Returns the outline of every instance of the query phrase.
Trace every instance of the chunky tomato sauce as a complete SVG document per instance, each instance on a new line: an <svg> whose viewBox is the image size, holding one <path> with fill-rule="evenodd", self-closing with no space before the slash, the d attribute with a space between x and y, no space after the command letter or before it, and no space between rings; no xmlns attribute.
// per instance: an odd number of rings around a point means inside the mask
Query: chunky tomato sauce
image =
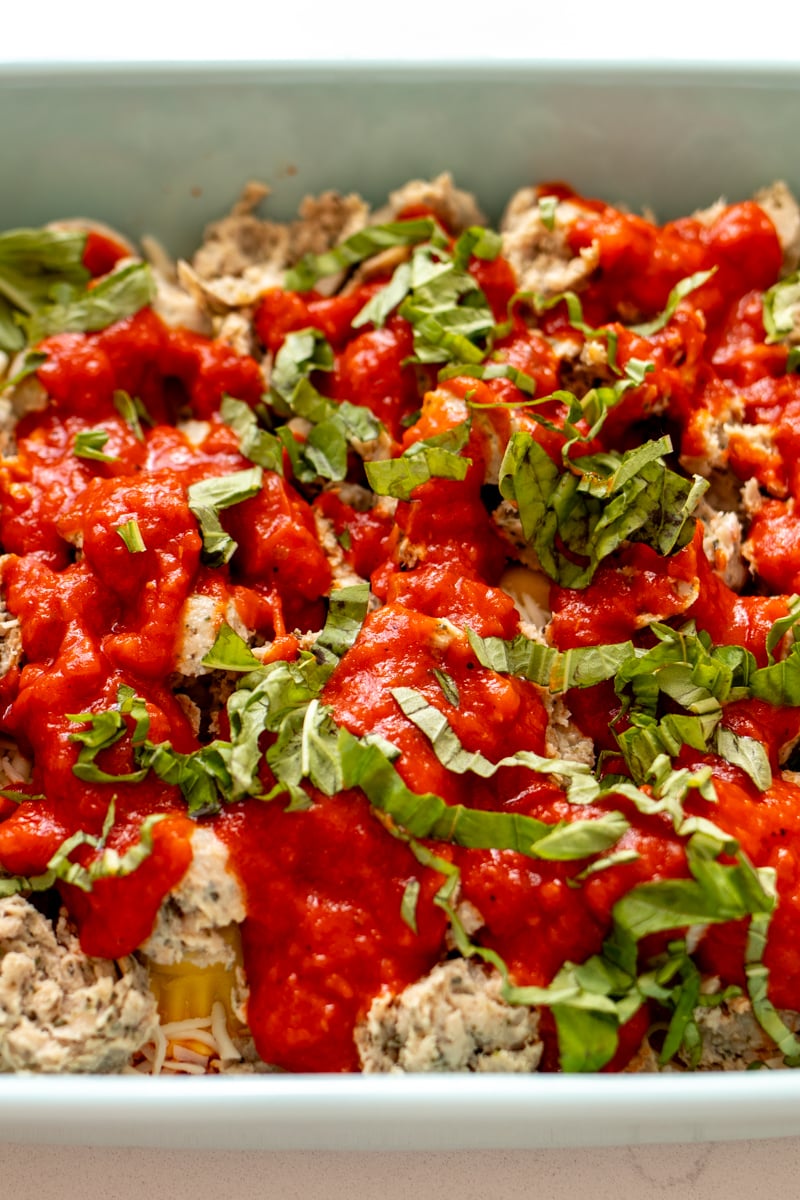
<svg viewBox="0 0 800 1200"><path fill-rule="evenodd" d="M113 709L124 687L145 701L151 739L189 756L209 740L177 697L183 618L193 597L208 597L255 635L265 662L296 661L324 624L335 561L369 582L378 602L320 693L336 724L358 738L380 736L400 752L395 766L406 787L454 806L568 825L620 812L628 826L615 848L621 861L587 873L593 855L551 862L514 850L429 841L429 849L460 872L460 895L483 919L475 941L501 955L514 984L547 986L562 967L601 953L617 902L643 882L689 877L685 842L667 812L647 814L621 794L580 807L567 801L562 780L524 765L505 765L488 777L448 770L392 691L409 687L444 716L463 749L494 762L523 752L550 757L546 688L482 664L467 634L509 641L520 633L520 613L502 578L519 555L495 519L497 459L514 429L528 429L554 465L561 462L571 367L556 348L565 337L587 344L562 302L533 315L518 303L495 340L493 360L525 373L537 398L558 392L537 424L513 373L437 381L437 366L414 364L414 328L395 310L383 324L351 324L389 276L332 297L277 288L263 294L252 321L262 349L276 357L292 332L317 329L333 348L333 369L312 376L324 397L367 407L385 428L385 454L394 458L456 431L473 403L464 478L428 478L395 503L375 503L351 447L348 481L323 487L294 477L287 453L281 474L265 468L258 492L219 513L236 553L223 565L209 563L188 489L251 467L219 406L228 395L257 410L266 387L260 364L214 339L167 327L148 307L98 333L61 333L44 341L36 378L46 399L17 423L15 452L0 463L0 536L5 603L22 628L22 658L0 681L1 727L34 763L25 798L0 799L0 865L9 875L40 876L64 840L79 832L99 838L113 799L114 819L105 844L124 854L156 812L151 853L128 875L97 880L91 891L58 884L88 954L114 958L134 951L147 938L160 905L188 868L193 822L179 788L150 773L135 781L86 781L75 775L80 717ZM640 541L621 545L582 588L548 582L549 643L560 651L631 640L643 652L654 645L653 622L701 630L714 644L744 646L762 669L772 661L771 628L790 612L790 593L800 589L800 519L796 512L799 382L786 372L787 348L766 339L762 294L780 278L781 248L769 216L752 201L723 208L711 221L686 218L663 227L551 186L578 210L567 237L571 254L592 249L598 266L581 293L584 323L614 333L618 373L643 360L651 369L623 394L594 438L570 448L571 458L636 447L652 423L673 436L673 458L694 464L708 454L708 429L733 409L739 414L719 466L761 494L746 528L750 575L734 589L720 577L700 524L692 540L668 555ZM448 915L437 894L445 879L355 787L330 795L308 784L308 807L249 798L206 818L227 845L248 906L242 934L250 1027L262 1058L286 1070L357 1071L353 1030L377 995L413 984L451 951ZM800 981L800 788L780 767L800 730L800 708L743 698L724 707L723 726L766 747L774 779L764 790L720 755L683 746L674 767L712 768L717 799L690 794L686 814L713 820L756 866L774 868L779 899L765 954L773 1003L794 1009ZM616 735L625 725L622 700L607 679L565 694L577 730L621 770ZM744 985L745 921L710 926L697 951L701 968L725 985ZM498 322L506 321L518 278L503 255L468 266ZM677 283L696 272L712 272L650 334L630 328L658 316ZM137 768L128 735L97 754L100 771L123 777ZM85 254L91 272L102 276L120 255L112 241L95 236ZM624 1034L611 1068L622 1069L646 1030L646 1009ZM137 398L144 416L138 429L122 416L118 393ZM546 1065L558 1065L553 1021L545 1017ZM404 892L418 881L414 927L402 914ZM145 547L133 553L118 532L132 521ZM103 433L100 457L78 452L86 434ZM328 523L337 551L322 543L317 517ZM84 843L72 858L88 865L94 852ZM276 780L263 764L264 792Z"/></svg>

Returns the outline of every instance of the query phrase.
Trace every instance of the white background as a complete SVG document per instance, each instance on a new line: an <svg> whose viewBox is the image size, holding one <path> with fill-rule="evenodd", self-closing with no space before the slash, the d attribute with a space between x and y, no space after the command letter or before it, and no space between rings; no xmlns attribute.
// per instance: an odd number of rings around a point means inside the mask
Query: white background
<svg viewBox="0 0 800 1200"><path fill-rule="evenodd" d="M614 0L614 4L599 4L594 0L492 0L491 4L465 0L408 0L390 5L354 0L240 0L227 4L177 3L173 0L137 0L126 4L97 0L41 0L35 5L16 0L3 3L0 61L61 60L242 60L515 58L705 60L799 62L796 9L790 0L771 0L769 5L718 3L713 0L671 0L666 4L647 4L639 0Z"/></svg>
<svg viewBox="0 0 800 1200"><path fill-rule="evenodd" d="M0 62L124 60L200 61L363 59L523 59L701 61L800 63L794 7L782 0L763 6L718 5L711 0L653 5L626 0L603 6L595 1L496 0L480 7L406 0L394 5L301 0L276 5L268 0L239 0L204 13L201 6L139 0L134 4L41 2L35 5L5 2L3 10ZM392 1154L208 1152L0 1145L0 1194L46 1200L129 1200L167 1196L172 1200L258 1200L324 1197L328 1200L386 1200L444 1194L464 1200L534 1196L554 1200L590 1195L596 1200L647 1200L658 1197L740 1200L772 1193L796 1197L800 1175L800 1139L742 1143L513 1152Z"/></svg>

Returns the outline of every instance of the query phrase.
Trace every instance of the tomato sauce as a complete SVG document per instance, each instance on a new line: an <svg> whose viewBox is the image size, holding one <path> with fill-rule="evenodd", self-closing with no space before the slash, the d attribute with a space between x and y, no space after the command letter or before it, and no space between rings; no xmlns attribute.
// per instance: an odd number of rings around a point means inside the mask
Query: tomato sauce
<svg viewBox="0 0 800 1200"><path fill-rule="evenodd" d="M490 360L525 372L541 405L539 422L512 375L437 381L437 365L413 363L414 328L395 312L381 327L351 323L389 277L379 277L333 297L271 288L260 299L252 322L262 348L274 357L290 333L313 327L328 339L334 354L332 371L314 373L315 384L329 400L366 406L386 427L385 453L395 457L470 421L465 479L432 478L396 503L373 498L360 463L346 481L311 487L294 477L286 454L283 475L265 469L257 493L219 512L222 529L236 544L230 562L209 564L188 488L251 467L218 411L225 395L257 408L266 387L260 366L216 340L168 327L148 308L95 334L65 333L46 339L36 377L43 401L17 425L15 454L0 461L0 569L8 611L20 621L23 659L0 680L0 726L35 764L23 799L0 800L0 864L6 872L37 876L67 838L79 832L99 839L114 804L107 846L124 853L154 813L152 853L129 875L98 880L91 891L58 885L88 953L112 958L129 953L146 941L160 905L191 862L191 822L180 791L150 775L134 781L104 779L136 769L129 735L98 751L96 780L76 777L77 733L129 688L146 702L150 739L189 755L203 739L176 697L186 606L199 596L233 610L267 647L263 661L293 661L323 624L339 560L369 583L379 601L319 696L337 724L357 737L376 735L397 749L396 770L409 789L465 808L567 824L620 812L629 825L615 849L630 854L592 874L587 859L552 861L516 851L430 842L428 848L460 873L459 897L480 913L479 943L501 954L515 983L547 986L562 966L601 952L618 900L642 882L688 876L685 842L667 813L645 814L615 792L588 807L568 803L560 780L514 763L485 776L448 769L397 700L396 688L413 688L447 723L463 749L494 762L521 752L552 756L552 700L541 685L482 666L468 635L511 640L520 632L520 612L500 581L517 552L494 518L498 459L513 429L528 429L560 465L566 404L547 397L564 385L566 369L554 346L561 334L585 341L560 304L536 322L509 307L518 281L503 256L468 266L503 329ZM700 526L690 543L666 558L647 545L627 543L602 563L585 589L550 586L550 644L561 651L629 640L649 647L652 623L693 624L717 643L743 646L767 666L770 627L789 612L788 594L800 588L800 518L796 512L800 383L786 372L787 349L766 341L761 299L781 271L781 246L767 214L751 201L663 226L558 189L578 210L567 237L573 254L592 247L600 265L581 294L585 321L614 335L618 379L636 361L653 369L621 396L593 441L575 444L572 457L637 446L653 423L674 435L674 461L696 462L707 450L709 429L727 424L722 465L762 492L746 531L753 583L738 594L710 568ZM261 1057L286 1071L357 1071L353 1030L377 995L400 992L450 952L441 871L421 863L403 835L356 790L330 796L309 785L307 808L247 798L209 819L228 848L248 906L242 933L250 1025ZM739 699L725 707L722 727L766 746L775 780L761 793L740 767L683 747L678 765L713 767L718 796L714 805L694 794L685 805L735 837L754 865L775 868L779 899L766 954L774 1003L795 1008L800 975L800 789L779 767L800 731L799 709ZM622 702L608 680L566 695L578 730L621 763L616 738ZM746 922L708 929L697 952L702 969L741 986ZM659 328L649 333L629 328L660 313L677 282L698 271L712 272ZM84 259L91 274L102 275L125 251L110 239L92 235ZM647 1007L626 1027L611 1069L622 1069L647 1029ZM553 1021L545 1015L546 1065L557 1070ZM134 521L145 549L131 551L118 531ZM140 426L125 418L121 392L139 403ZM409 885L417 888L414 922L402 913ZM90 433L102 451L89 457L80 451ZM73 860L90 865L94 851L85 843ZM326 526L339 547L323 546Z"/></svg>

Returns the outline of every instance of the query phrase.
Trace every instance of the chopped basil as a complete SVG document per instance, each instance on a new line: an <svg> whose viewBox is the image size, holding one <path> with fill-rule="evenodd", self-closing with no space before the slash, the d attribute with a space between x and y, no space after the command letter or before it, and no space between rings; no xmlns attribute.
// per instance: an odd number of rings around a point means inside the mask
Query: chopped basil
<svg viewBox="0 0 800 1200"><path fill-rule="evenodd" d="M45 352L29 350L25 353L22 364L14 375L6 382L5 387L9 388L14 387L25 379L34 374L47 360L48 356ZM4 349L2 334L0 332L0 349Z"/></svg>
<svg viewBox="0 0 800 1200"><path fill-rule="evenodd" d="M488 228L478 225L469 227L458 236L453 248L453 257L456 268L464 271L468 266L470 258L474 257L486 261L493 261L499 256L502 250L502 238L497 232Z"/></svg>
<svg viewBox="0 0 800 1200"><path fill-rule="evenodd" d="M774 652L779 643L790 631L794 631L800 620L800 595L787 596L788 612L786 616L775 621L769 631L766 641L766 647L769 663L775 663Z"/></svg>
<svg viewBox="0 0 800 1200"><path fill-rule="evenodd" d="M448 673L438 668L434 667L432 672L438 683L446 700L454 707L458 709L460 702L460 697L459 690L455 681Z"/></svg>
<svg viewBox="0 0 800 1200"><path fill-rule="evenodd" d="M377 327L382 327L390 315L405 299L412 287L412 269L409 261L398 265L388 283L371 297L351 322L353 328L358 329L370 323Z"/></svg>
<svg viewBox="0 0 800 1200"><path fill-rule="evenodd" d="M144 552L146 548L138 523L135 519L131 519L122 525L117 527L117 532L128 550L132 553L139 553Z"/></svg>
<svg viewBox="0 0 800 1200"><path fill-rule="evenodd" d="M517 503L524 537L532 546L545 573L562 586L584 589L591 581L600 563L627 541L645 542L664 556L686 545L694 532L693 512L708 483L697 475L690 481L667 468L663 456L672 450L667 436L620 454L616 452L588 455L565 463L561 470L531 434L519 431L511 436L500 469L500 493Z"/></svg>
<svg viewBox="0 0 800 1200"><path fill-rule="evenodd" d="M484 380L489 379L507 378L524 393L534 396L535 390L535 381L528 375L509 363L497 361L486 363L460 363L440 369L437 377L439 382L458 377L470 377ZM486 407L482 404L469 401L476 408ZM507 404L511 407L517 407L511 402L499 402L503 405ZM494 403L488 407L497 407Z"/></svg>
<svg viewBox="0 0 800 1200"><path fill-rule="evenodd" d="M94 760L101 751L109 748L118 742L128 730L124 715L131 715L134 720L132 743L136 747L145 741L149 728L149 718L145 701L127 685L121 685L118 690L117 708L98 712L68 713L66 718L75 723L86 723L90 728L69 734L69 739L80 744L81 748L72 772L79 778L87 782L137 782L145 777L146 771L139 771L116 776L107 773L98 768Z"/></svg>
<svg viewBox="0 0 800 1200"><path fill-rule="evenodd" d="M765 791L772 784L772 774L768 756L764 745L752 737L736 735L732 730L720 727L716 733L715 746L717 753L731 763L741 768L761 791Z"/></svg>
<svg viewBox="0 0 800 1200"><path fill-rule="evenodd" d="M339 730L332 718L331 710L315 697L303 708L296 709L283 717L278 727L278 738L266 751L266 759L279 783L279 789L288 789L296 805L301 792L300 785L305 778L326 795L334 795L344 787L341 757L339 751Z"/></svg>
<svg viewBox="0 0 800 1200"><path fill-rule="evenodd" d="M742 856L735 841L694 834L687 845L687 858L691 879L662 879L639 885L616 902L612 914L614 925L601 954L578 966L566 963L548 989L506 988L505 993L513 1002L551 1004L558 1029L562 1070L597 1070L608 1062L617 1048L617 1029L636 1012L646 998L654 997L663 1003L669 1001L666 985L675 973L683 973L683 988L670 1000L675 1014L668 1033L668 1049L672 1051L686 1038L692 1046L693 967L686 965L686 957L675 951L672 963L636 978L636 949L640 940L648 935L689 926L713 924L750 917L754 923L771 912L775 903L763 871L756 871ZM722 865L716 860L723 851L738 858L733 865Z"/></svg>
<svg viewBox="0 0 800 1200"><path fill-rule="evenodd" d="M381 747L358 739L341 728L339 735L339 746L345 787L360 787L375 808L391 817L395 824L413 838L430 838L472 848L509 849L528 856L563 861L578 859L607 849L616 843L629 826L620 813L609 813L594 821L564 822L554 826L520 814L476 810L459 805L449 805L433 793L417 794L408 788Z"/></svg>
<svg viewBox="0 0 800 1200"><path fill-rule="evenodd" d="M593 861L569 882L578 883L589 877L609 868L638 860L640 856L638 852L632 848L618 850Z"/></svg>
<svg viewBox="0 0 800 1200"><path fill-rule="evenodd" d="M401 902L401 917L414 934L418 934L417 917L417 907L421 886L419 879L413 877L406 882Z"/></svg>
<svg viewBox="0 0 800 1200"><path fill-rule="evenodd" d="M546 229L552 232L555 228L555 219L559 200L557 196L553 195L539 196L538 203L538 208L541 219Z"/></svg>
<svg viewBox="0 0 800 1200"><path fill-rule="evenodd" d="M144 441L144 433L142 427L142 421L150 425L154 424L142 402L138 397L132 397L125 391L121 389L116 389L113 395L113 404L138 441Z"/></svg>
<svg viewBox="0 0 800 1200"><path fill-rule="evenodd" d="M244 501L258 494L262 484L262 468L257 465L247 469L226 475L209 478L190 485L187 492L188 504L200 527L206 559L214 565L229 562L237 547L237 543L222 528L218 515L219 511Z"/></svg>
<svg viewBox="0 0 800 1200"><path fill-rule="evenodd" d="M255 658L247 644L231 627L227 622L223 622L218 631L213 645L201 661L204 666L214 669L239 672L249 672L260 667L261 663Z"/></svg>
<svg viewBox="0 0 800 1200"><path fill-rule="evenodd" d="M277 436L260 427L256 414L247 404L227 395L223 399L220 409L220 418L233 429L239 440L239 448L242 455L265 470L270 470L279 474L283 474L283 447Z"/></svg>
<svg viewBox="0 0 800 1200"><path fill-rule="evenodd" d="M90 893L97 880L130 875L151 855L153 847L153 828L167 816L161 813L149 815L140 825L138 839L123 854L105 845L115 821L115 804L113 798L107 811L100 837L80 831L67 838L51 857L43 874L31 877L0 877L0 899L24 892L48 890L58 880ZM70 854L80 846L87 846L98 853L87 866L71 861Z"/></svg>
<svg viewBox="0 0 800 1200"><path fill-rule="evenodd" d="M105 844L114 823L115 808L113 799L109 806L100 837L80 831L65 840L47 864L47 869L55 878L89 893L97 880L127 876L136 870L152 853L153 845L152 831L155 825L166 818L167 814L157 813L146 817L139 828L139 839L122 854ZM71 852L82 844L100 852L86 867L69 859Z"/></svg>
<svg viewBox="0 0 800 1200"><path fill-rule="evenodd" d="M118 461L117 456L105 454L103 449L109 439L109 432L103 429L94 429L79 432L76 436L73 447L73 452L76 457L105 462L113 462Z"/></svg>
<svg viewBox="0 0 800 1200"><path fill-rule="evenodd" d="M332 655L336 661L351 647L360 631L369 607L370 595L369 585L364 583L339 588L331 592L327 619L324 627L314 643L314 652L317 657L322 652Z"/></svg>
<svg viewBox="0 0 800 1200"><path fill-rule="evenodd" d="M521 750L496 762L489 761L480 751L472 752L465 750L444 714L414 689L403 687L391 688L392 695L403 712L428 738L439 761L449 770L457 774L474 773L483 778L491 778L501 767L520 766L546 774L566 775L583 774L589 770L586 766L570 761L543 757L527 750Z"/></svg>
<svg viewBox="0 0 800 1200"><path fill-rule="evenodd" d="M707 282L716 272L717 268L713 267L709 270L697 272L679 281L670 292L663 312L650 321L634 325L630 327L632 331L644 337L649 337L664 328L671 318L682 300L692 292Z"/></svg>
<svg viewBox="0 0 800 1200"><path fill-rule="evenodd" d="M166 783L179 787L186 802L189 816L196 819L216 814L220 808L220 793L225 794L230 788L228 765L220 752L220 747L215 743L188 754L176 752L168 742L155 744L148 741L137 752L137 761L142 764L142 775L151 770Z"/></svg>
<svg viewBox="0 0 800 1200"><path fill-rule="evenodd" d="M588 687L615 676L623 664L639 653L630 642L573 648L563 652L520 634L510 641L494 637L483 638L468 628L467 635L474 653L482 665L501 674L515 675L547 688L554 694L560 694L574 687Z"/></svg>
<svg viewBox="0 0 800 1200"><path fill-rule="evenodd" d="M292 411L291 402L298 385L314 371L332 371L334 364L334 354L331 345L320 331L313 327L302 330L289 332L275 357L270 376L271 404L280 412L280 404L276 402L275 393L288 407L283 410L282 415L288 415Z"/></svg>
<svg viewBox="0 0 800 1200"><path fill-rule="evenodd" d="M320 477L334 481L344 480L347 472L348 444L375 441L383 431L382 423L367 408L345 401L337 402L324 397L311 383L309 376L312 371L333 369L333 351L323 334L313 328L288 334L277 355L271 376L270 405L281 416L297 415L312 426L304 440L298 439L286 425L277 430L278 440L289 456L295 478L304 483L310 483Z"/></svg>
<svg viewBox="0 0 800 1200"><path fill-rule="evenodd" d="M364 469L371 487L378 495L389 495L402 500L409 500L415 488L435 477L459 481L464 480L472 459L462 457L460 453L469 440L470 424L468 420L442 433L413 443L398 458L365 462Z"/></svg>
<svg viewBox="0 0 800 1200"><path fill-rule="evenodd" d="M783 1054L786 1065L792 1067L800 1067L800 1040L789 1030L772 1003L768 996L769 972L763 961L770 921L777 901L774 868L760 868L757 873L764 889L774 902L771 911L754 915L750 924L745 952L745 972L748 993L755 1016L761 1026L777 1045Z"/></svg>
<svg viewBox="0 0 800 1200"><path fill-rule="evenodd" d="M493 315L486 299L477 282L467 269L471 256L490 260L498 255L501 243L498 235L479 227L471 227L458 238L451 254L439 239L415 247L409 261L401 263L395 270L390 281L368 301L352 322L354 329L370 323L380 327L394 309L412 325L414 339L414 361L423 363L446 362L480 363L485 353L475 342L490 334L494 327Z"/></svg>
<svg viewBox="0 0 800 1200"><path fill-rule="evenodd" d="M9 876L0 874L0 899L4 899L14 895L30 892L40 892L49 890L56 881L56 875L54 871L48 869L43 874L27 877L19 875Z"/></svg>
<svg viewBox="0 0 800 1200"><path fill-rule="evenodd" d="M767 343L775 343L792 334L795 326L794 319L800 305L800 271L796 271L771 287L764 293L762 305L763 323L767 335L766 339Z"/></svg>
<svg viewBox="0 0 800 1200"><path fill-rule="evenodd" d="M414 252L411 263L411 288L398 310L399 315L411 323L414 340L414 361L422 363L455 362L480 363L486 351L476 343L494 329L494 318L485 296L472 275L457 266L451 258L442 256L433 249L422 247Z"/></svg>
<svg viewBox="0 0 800 1200"><path fill-rule="evenodd" d="M763 668L753 669L748 682L750 693L755 697L766 701L777 707L784 706L800 707L800 643L795 642L786 658L771 664Z"/></svg>
<svg viewBox="0 0 800 1200"><path fill-rule="evenodd" d="M153 301L155 294L155 285L150 267L145 263L135 263L110 273L91 287L79 288L69 284L57 284L50 290L54 302L35 311L31 316L20 319L30 343L35 343L53 334L70 331L85 332L101 330L116 322L134 314Z"/></svg>
<svg viewBox="0 0 800 1200"><path fill-rule="evenodd" d="M12 354L25 348L24 322L53 306L55 289L75 290L82 288L90 278L82 262L87 236L81 233L41 229L17 229L0 234L0 349Z"/></svg>
<svg viewBox="0 0 800 1200"><path fill-rule="evenodd" d="M385 250L399 246L411 246L421 242L433 241L438 245L447 245L447 240L441 228L433 218L422 218L418 220L401 221L368 227L353 235L331 250L318 255L308 254L286 273L284 281L285 288L301 292L310 290L320 279L330 276L359 263Z"/></svg>

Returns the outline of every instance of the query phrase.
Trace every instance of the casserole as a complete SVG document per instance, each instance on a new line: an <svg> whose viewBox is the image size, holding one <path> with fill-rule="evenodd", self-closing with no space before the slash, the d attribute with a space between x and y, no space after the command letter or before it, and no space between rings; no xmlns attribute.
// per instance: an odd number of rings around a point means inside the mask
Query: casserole
<svg viewBox="0 0 800 1200"><path fill-rule="evenodd" d="M735 200L775 176L797 185L781 156L794 106L794 81L751 72L619 72L524 65L480 69L466 65L443 68L269 68L93 69L88 72L9 70L1 84L21 117L4 157L20 190L5 195L0 215L5 225L33 224L70 213L108 220L129 234L152 233L177 254L189 250L206 219L223 210L246 177L257 176L273 186L278 216L291 213L303 193L327 186L359 190L373 202L406 178L448 170L494 214L513 188L533 178L566 178L584 191L654 208L664 218L724 195ZM694 1080L633 1082L628 1092L616 1080L560 1081L548 1092L548 1079L472 1088L455 1081L418 1082L360 1090L353 1081L277 1080L217 1085L215 1097L173 1090L166 1123L155 1129L159 1092L92 1081L70 1082L61 1107L76 1106L125 1118L134 1140L156 1138L170 1126L177 1141L214 1140L221 1111L242 1110L218 1144L261 1144L273 1108L289 1112L293 1098L303 1105L304 1119L271 1123L276 1145L342 1145L342 1134L327 1117L332 1105L354 1130L368 1110L376 1146L405 1145L540 1145L579 1139L621 1140L733 1136L760 1131L747 1103L752 1077L743 1076L734 1087L715 1079L689 1099ZM792 1076L769 1093L770 1077L758 1082L761 1114L770 1113L763 1135L795 1131L774 1123ZM8 1081L8 1105L17 1115L42 1101L38 1085ZM449 1115L431 1143L415 1117L434 1099ZM737 1095L746 1108L722 1130L700 1114L720 1113L720 1098ZM26 1123L24 1136L52 1137L52 1127L41 1115ZM617 1120L586 1133L585 1112L615 1114ZM691 1123L677 1127L669 1119L677 1107ZM640 1105L647 1120L629 1124ZM463 1112L452 1108L456 1093L465 1101ZM776 141L760 136L767 123ZM61 1093L48 1082L47 1095Z"/></svg>

